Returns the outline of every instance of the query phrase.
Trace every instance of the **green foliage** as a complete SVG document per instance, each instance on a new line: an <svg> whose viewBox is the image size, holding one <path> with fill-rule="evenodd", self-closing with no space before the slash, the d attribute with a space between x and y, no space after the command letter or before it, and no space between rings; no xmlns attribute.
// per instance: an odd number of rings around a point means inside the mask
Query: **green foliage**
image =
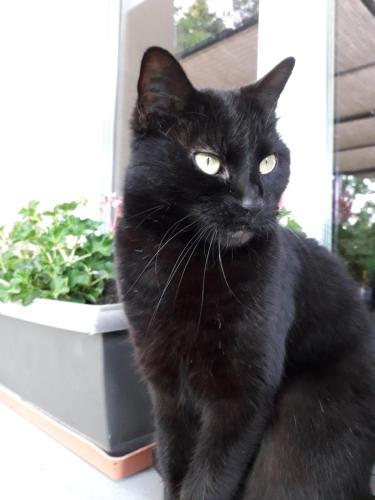
<svg viewBox="0 0 375 500"><path fill-rule="evenodd" d="M225 26L222 19L218 18L215 13L210 13L206 0L196 0L191 6L189 10L177 21L176 29L177 31L177 50L182 51L191 48L225 29Z"/></svg>
<svg viewBox="0 0 375 500"><path fill-rule="evenodd" d="M222 6L221 18L217 13L221 3L217 1L216 12L210 12L207 4L207 0L195 0L187 11L181 15L181 9L176 9L176 19L177 51L180 52L192 48L200 43L213 37L227 28L222 18L230 20L230 24L236 28L241 26L249 19L257 15L259 0L232 0L232 7L225 11Z"/></svg>
<svg viewBox="0 0 375 500"><path fill-rule="evenodd" d="M291 212L286 209L285 207L279 209L278 217L279 221L280 224L284 226L293 231L302 233L303 232L302 228L295 220L291 215Z"/></svg>
<svg viewBox="0 0 375 500"><path fill-rule="evenodd" d="M240 26L246 21L258 15L259 4L259 0L234 0L232 1L235 20L235 27Z"/></svg>
<svg viewBox="0 0 375 500"><path fill-rule="evenodd" d="M370 198L370 194L374 200L373 187L369 181L351 176L346 176L342 178L341 187L341 193L339 203L339 222L337 230L337 246L338 252L343 258L347 265L349 271L355 279L363 285L375 274L375 204ZM359 195L364 195L367 199L361 209L358 213L353 212L353 203Z"/></svg>
<svg viewBox="0 0 375 500"><path fill-rule="evenodd" d="M100 231L101 223L90 219L81 219L73 213L81 203L73 202L57 205L51 210L42 212L38 210L39 202L31 201L27 206L19 211L19 218L7 234L4 227L0 227L0 301L20 301L25 305L31 303L34 298L44 298L86 303L96 303L102 294L105 284L113 275L112 252L112 235Z"/></svg>

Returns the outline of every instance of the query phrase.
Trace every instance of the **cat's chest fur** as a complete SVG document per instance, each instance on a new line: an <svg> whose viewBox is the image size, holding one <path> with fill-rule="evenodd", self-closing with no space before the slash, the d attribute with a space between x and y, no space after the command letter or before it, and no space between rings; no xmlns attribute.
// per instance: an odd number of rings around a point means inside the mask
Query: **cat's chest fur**
<svg viewBox="0 0 375 500"><path fill-rule="evenodd" d="M148 379L156 385L167 388L175 387L180 391L182 386L202 397L227 397L247 390L257 364L262 364L272 350L273 322L272 315L264 316L264 304L276 299L273 293L276 287L269 287L266 274L271 271L259 260L254 260L249 253L234 254L229 250L219 255L218 247L208 253L208 248L178 264L181 251L179 247L170 246L165 252L160 252L158 256L143 274L132 291L126 307L133 328L132 332L140 362ZM129 259L133 265L127 269L127 281L133 284L155 252L155 247L151 244L143 247L142 253L136 251L134 245L128 245Z"/></svg>

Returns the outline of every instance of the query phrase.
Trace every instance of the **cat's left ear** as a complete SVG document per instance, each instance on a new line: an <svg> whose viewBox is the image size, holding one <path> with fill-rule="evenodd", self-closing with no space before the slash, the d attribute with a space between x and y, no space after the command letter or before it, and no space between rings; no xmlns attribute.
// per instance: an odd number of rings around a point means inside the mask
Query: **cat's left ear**
<svg viewBox="0 0 375 500"><path fill-rule="evenodd" d="M159 47L151 47L145 52L142 60L140 74L138 82L138 109L141 116L146 117L151 114L162 115L181 112L188 107L191 98L194 92L194 89L178 61L167 51Z"/></svg>
<svg viewBox="0 0 375 500"><path fill-rule="evenodd" d="M295 64L295 59L292 57L288 57L282 61L268 73L254 84L253 85L253 90L257 99L265 109L270 111L276 108L277 102L281 93L285 86L291 74Z"/></svg>

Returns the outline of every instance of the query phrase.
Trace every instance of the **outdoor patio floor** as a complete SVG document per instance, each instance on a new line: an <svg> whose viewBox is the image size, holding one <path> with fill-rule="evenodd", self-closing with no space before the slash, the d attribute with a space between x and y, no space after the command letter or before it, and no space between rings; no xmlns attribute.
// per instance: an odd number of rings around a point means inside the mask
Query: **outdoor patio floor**
<svg viewBox="0 0 375 500"><path fill-rule="evenodd" d="M0 469L1 473L0 490L0 498L6 500L52 500L109 500L162 500L162 486L160 478L153 468L119 481L114 481L110 479L57 442L6 406L0 403ZM375 492L375 476L373 476L373 491Z"/></svg>
<svg viewBox="0 0 375 500"><path fill-rule="evenodd" d="M0 469L1 473L0 490L0 498L6 500L73 500L162 500L162 484L159 476L152 468L120 481L113 481L91 466L6 406L0 403Z"/></svg>

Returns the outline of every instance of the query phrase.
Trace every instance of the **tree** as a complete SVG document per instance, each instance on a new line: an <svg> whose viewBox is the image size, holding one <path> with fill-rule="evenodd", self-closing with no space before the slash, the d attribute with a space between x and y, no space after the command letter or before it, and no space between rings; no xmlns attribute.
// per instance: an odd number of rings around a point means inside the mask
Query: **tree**
<svg viewBox="0 0 375 500"><path fill-rule="evenodd" d="M237 27L242 25L246 20L253 18L258 15L259 4L259 0L233 0L234 25Z"/></svg>
<svg viewBox="0 0 375 500"><path fill-rule="evenodd" d="M177 21L176 32L177 30L177 50L182 51L192 47L217 34L226 28L225 27L223 20L214 13L210 13L206 0L195 0L188 11Z"/></svg>

